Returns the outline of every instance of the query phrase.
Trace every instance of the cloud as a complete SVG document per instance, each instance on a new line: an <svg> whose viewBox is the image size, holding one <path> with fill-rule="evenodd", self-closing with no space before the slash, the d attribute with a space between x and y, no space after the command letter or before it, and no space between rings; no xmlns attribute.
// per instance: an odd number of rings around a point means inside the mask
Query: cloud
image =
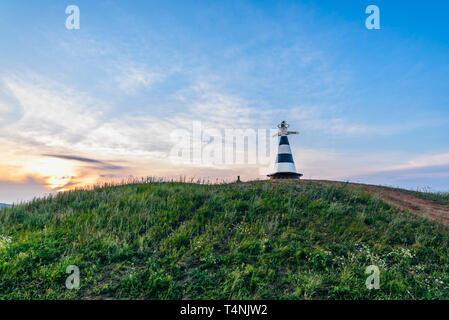
<svg viewBox="0 0 449 320"><path fill-rule="evenodd" d="M92 166L89 168L94 168L100 170L122 170L126 169L125 167L121 166L113 165L103 161L87 158L77 156L69 155L63 155L47 154L43 154L43 156L63 159L76 161L95 164L97 166Z"/></svg>
<svg viewBox="0 0 449 320"><path fill-rule="evenodd" d="M21 117L10 123L4 130L0 129L3 135L13 140L26 141L32 144L60 147L80 141L88 132L97 127L103 110L104 106L87 95L67 88L35 75L27 76L28 81L24 81L24 77L8 77L3 79L3 84L14 96L20 104L22 111Z"/></svg>
<svg viewBox="0 0 449 320"><path fill-rule="evenodd" d="M201 120L207 125L214 128L250 128L267 122L270 116L275 111L271 110L264 110L251 106L252 103L238 96L222 92L209 83L200 80L193 85L182 90L175 95L176 99L180 101L188 108L188 112L181 113L184 118L192 120Z"/></svg>
<svg viewBox="0 0 449 320"><path fill-rule="evenodd" d="M115 77L115 81L117 82L120 89L127 94L134 94L140 89L144 88L148 88L155 83L163 80L165 77L164 75L154 72L148 70L144 68L130 67L123 70Z"/></svg>
<svg viewBox="0 0 449 320"><path fill-rule="evenodd" d="M4 127L8 126L11 122L15 121L20 117L22 112L22 108L19 101L15 97L13 93L7 88L3 86L0 86L0 126Z"/></svg>
<svg viewBox="0 0 449 320"><path fill-rule="evenodd" d="M50 157L60 158L62 159L73 160L82 162L93 163L97 163L102 164L103 162L98 160L86 158L76 156L66 155L61 155L47 154L43 154L43 156Z"/></svg>
<svg viewBox="0 0 449 320"><path fill-rule="evenodd" d="M449 153L443 153L445 154L424 155L420 156L409 161L403 164L391 167L391 168L387 170L402 170L422 168L430 167L449 166Z"/></svg>
<svg viewBox="0 0 449 320"><path fill-rule="evenodd" d="M449 176L449 154L443 154L425 155L410 160L398 165L373 168L370 170L362 169L357 173L350 173L340 176L339 179L376 184L380 184L412 189L420 189L432 187L434 191L449 191L447 183Z"/></svg>
<svg viewBox="0 0 449 320"><path fill-rule="evenodd" d="M104 156L121 154L125 156L134 153L140 156L144 155L150 157L156 154L152 149L157 146L154 137L163 137L164 128L170 128L171 121L149 117L138 120L131 115L124 117L116 118L112 115L107 115L109 106L108 102L94 98L85 93L76 91L35 74L4 77L3 82L4 86L10 91L12 96L18 101L22 110L21 116L5 126L0 127L1 138L16 142L16 147L26 145L37 151L37 149L58 150L57 154L69 153L94 154Z"/></svg>
<svg viewBox="0 0 449 320"><path fill-rule="evenodd" d="M418 128L435 126L449 123L448 119L435 118L415 120L411 122L406 122L399 124L395 123L389 124L374 124L358 123L339 115L338 106L325 106L327 107L317 106L301 106L293 108L290 112L290 116L292 120L300 121L301 125L305 130L318 131L330 134L344 136L387 136L409 131Z"/></svg>

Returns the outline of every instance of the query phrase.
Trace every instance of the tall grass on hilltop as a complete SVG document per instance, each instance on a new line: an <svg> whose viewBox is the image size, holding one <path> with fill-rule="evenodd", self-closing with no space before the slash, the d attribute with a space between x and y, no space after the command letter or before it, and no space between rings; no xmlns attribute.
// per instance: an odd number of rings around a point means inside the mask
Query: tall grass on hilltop
<svg viewBox="0 0 449 320"><path fill-rule="evenodd" d="M426 190L422 191L418 191L404 190L406 192L414 196L422 199L429 200L442 204L449 206L449 193L445 192L431 192Z"/></svg>
<svg viewBox="0 0 449 320"><path fill-rule="evenodd" d="M327 187L316 183L301 181L270 181L239 184L202 184L146 181L118 186L110 185L62 193L4 210L0 213L0 299L65 299L88 298L151 299L436 299L449 298L449 229L419 217L407 214L366 193L341 187ZM77 264L81 271L81 286L79 290L65 289L66 267ZM367 290L365 267L376 264L380 270L380 290Z"/></svg>

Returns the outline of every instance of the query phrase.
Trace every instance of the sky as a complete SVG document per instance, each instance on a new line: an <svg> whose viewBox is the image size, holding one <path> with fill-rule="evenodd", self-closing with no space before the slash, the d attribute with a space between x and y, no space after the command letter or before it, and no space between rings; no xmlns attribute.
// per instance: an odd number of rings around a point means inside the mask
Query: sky
<svg viewBox="0 0 449 320"><path fill-rule="evenodd" d="M0 4L0 162L0 203L17 203L47 194L130 177L181 177L226 181L239 175L245 180L267 178L260 170L261 164L176 163L171 160L170 155L177 141L171 136L175 131L192 132L195 121L204 128L223 132L227 129L273 129L284 119L301 134L289 136L297 170L308 179L324 179L367 183L432 191L449 191L449 29L447 25L449 2L445 0L424 2L395 0L295 1L188 1L42 0L38 1L2 0ZM66 29L66 7L74 4L80 9L80 29ZM365 11L368 4L379 7L380 29L366 29L365 22L369 15Z"/></svg>

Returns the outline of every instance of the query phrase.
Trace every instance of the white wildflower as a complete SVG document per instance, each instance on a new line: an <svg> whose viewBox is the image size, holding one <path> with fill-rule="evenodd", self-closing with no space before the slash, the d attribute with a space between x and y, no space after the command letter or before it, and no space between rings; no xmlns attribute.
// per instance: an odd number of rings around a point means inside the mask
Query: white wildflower
<svg viewBox="0 0 449 320"><path fill-rule="evenodd" d="M0 249L4 249L8 247L12 240L11 237L6 236L2 235L0 235Z"/></svg>

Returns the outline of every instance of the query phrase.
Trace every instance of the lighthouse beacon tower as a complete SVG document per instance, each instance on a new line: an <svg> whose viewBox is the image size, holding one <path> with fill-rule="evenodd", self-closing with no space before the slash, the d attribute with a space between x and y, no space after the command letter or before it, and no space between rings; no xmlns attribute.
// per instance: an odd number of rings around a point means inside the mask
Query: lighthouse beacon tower
<svg viewBox="0 0 449 320"><path fill-rule="evenodd" d="M293 158L288 140L287 135L292 134L300 134L296 131L288 131L289 124L283 121L278 126L279 130L278 134L274 136L280 136L278 152L274 173L267 175L271 179L299 179L303 174L297 173Z"/></svg>

